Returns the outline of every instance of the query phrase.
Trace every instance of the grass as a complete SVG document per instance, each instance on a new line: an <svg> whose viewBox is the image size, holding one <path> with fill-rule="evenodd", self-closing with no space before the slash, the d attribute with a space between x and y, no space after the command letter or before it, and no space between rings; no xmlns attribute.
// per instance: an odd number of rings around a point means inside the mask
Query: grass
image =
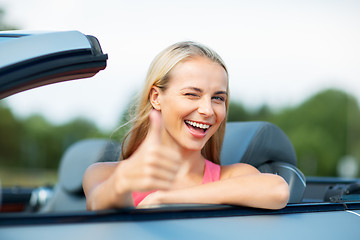
<svg viewBox="0 0 360 240"><path fill-rule="evenodd" d="M0 176L1 186L4 187L20 186L21 187L34 187L50 185L54 185L57 181L58 177L57 170L39 169L27 169L0 167Z"/></svg>

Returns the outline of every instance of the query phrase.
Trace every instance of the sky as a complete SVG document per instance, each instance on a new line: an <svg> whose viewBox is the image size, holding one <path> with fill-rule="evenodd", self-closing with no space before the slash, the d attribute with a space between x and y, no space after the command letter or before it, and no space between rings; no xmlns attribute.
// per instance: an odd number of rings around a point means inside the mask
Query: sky
<svg viewBox="0 0 360 240"><path fill-rule="evenodd" d="M262 0L245 1L241 0L183 0L175 1L155 0L151 1L139 0L86 0L0 0L0 7L6 11L5 22L25 30L77 30L83 33L96 36L100 41L103 51L109 55L108 67L93 78L52 85L15 95L6 100L8 104L18 116L27 116L33 113L41 113L52 122L60 124L78 116L85 116L98 124L101 128L109 130L115 128L122 113L132 100L132 96L141 88L149 65L156 54L168 46L178 41L189 40L200 42L214 49L224 60L229 70L230 82L230 97L250 108L257 108L265 104L275 109L298 105L309 97L321 90L331 88L338 88L348 92L360 100L360 1L356 0L276 0L272 1Z"/></svg>

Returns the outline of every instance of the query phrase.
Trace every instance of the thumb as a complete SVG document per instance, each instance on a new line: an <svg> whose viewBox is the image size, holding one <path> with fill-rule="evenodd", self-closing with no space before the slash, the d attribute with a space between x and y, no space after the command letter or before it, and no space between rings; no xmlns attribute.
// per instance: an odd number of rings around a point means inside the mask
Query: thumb
<svg viewBox="0 0 360 240"><path fill-rule="evenodd" d="M162 117L160 112L154 109L152 110L151 111L149 116L150 120L150 126L147 137L152 143L161 143L161 139L162 121Z"/></svg>

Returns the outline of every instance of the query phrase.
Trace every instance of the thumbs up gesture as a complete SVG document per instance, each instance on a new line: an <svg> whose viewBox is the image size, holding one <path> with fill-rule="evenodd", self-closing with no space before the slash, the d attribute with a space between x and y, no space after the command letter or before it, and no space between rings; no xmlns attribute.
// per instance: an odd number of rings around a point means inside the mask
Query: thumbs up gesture
<svg viewBox="0 0 360 240"><path fill-rule="evenodd" d="M162 118L161 113L153 109L150 115L150 128L146 137L137 150L133 153L129 159L122 162L119 165L117 170L119 171L118 178L123 188L130 192L135 191L168 190L172 185L181 163L181 157L179 152L163 144L161 139L162 125Z"/></svg>

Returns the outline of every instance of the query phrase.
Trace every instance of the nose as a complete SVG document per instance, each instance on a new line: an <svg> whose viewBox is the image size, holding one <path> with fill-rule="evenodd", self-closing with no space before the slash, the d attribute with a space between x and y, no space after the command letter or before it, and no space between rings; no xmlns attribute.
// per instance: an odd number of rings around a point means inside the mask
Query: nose
<svg viewBox="0 0 360 240"><path fill-rule="evenodd" d="M197 108L198 113L207 117L214 115L214 112L212 104L211 99L206 99L204 98L199 101L198 110Z"/></svg>

